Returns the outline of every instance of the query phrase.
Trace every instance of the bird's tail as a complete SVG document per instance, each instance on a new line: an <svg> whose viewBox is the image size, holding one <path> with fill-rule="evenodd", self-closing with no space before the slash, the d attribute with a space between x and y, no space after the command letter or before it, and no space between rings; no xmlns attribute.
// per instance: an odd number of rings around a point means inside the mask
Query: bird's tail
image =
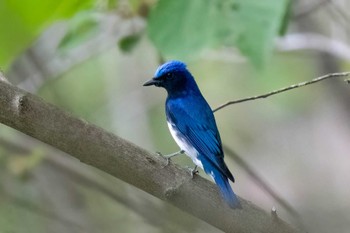
<svg viewBox="0 0 350 233"><path fill-rule="evenodd" d="M225 200L229 205L232 208L236 209L236 208L240 209L242 208L240 203L236 195L233 191L229 183L229 181L227 177L225 176L219 171L215 169L212 170L215 170L210 173L208 173L212 175L212 177L219 188L222 195Z"/></svg>

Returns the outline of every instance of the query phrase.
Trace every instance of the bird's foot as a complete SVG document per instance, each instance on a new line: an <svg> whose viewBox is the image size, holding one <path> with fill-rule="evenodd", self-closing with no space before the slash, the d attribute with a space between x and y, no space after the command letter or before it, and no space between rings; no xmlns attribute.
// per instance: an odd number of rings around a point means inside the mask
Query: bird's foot
<svg viewBox="0 0 350 233"><path fill-rule="evenodd" d="M190 172L191 178L193 179L195 174L198 174L199 172L197 169L197 165L193 168L188 167L188 168Z"/></svg>
<svg viewBox="0 0 350 233"><path fill-rule="evenodd" d="M165 166L168 166L170 162L171 158L184 153L186 152L182 150L175 152L171 154L165 155L164 155L160 152L156 152L157 154L165 158L167 161Z"/></svg>

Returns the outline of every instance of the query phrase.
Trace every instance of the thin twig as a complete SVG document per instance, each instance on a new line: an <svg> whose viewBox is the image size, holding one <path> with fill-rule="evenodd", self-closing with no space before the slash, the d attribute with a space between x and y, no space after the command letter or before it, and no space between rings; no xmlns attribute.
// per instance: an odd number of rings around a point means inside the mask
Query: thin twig
<svg viewBox="0 0 350 233"><path fill-rule="evenodd" d="M237 100L229 101L221 105L214 109L213 108L213 112L215 112L230 105L231 105L244 102L253 100L266 98L273 95L277 94L294 89L312 84L328 79L332 78L341 77L346 77L350 75L350 72L344 72L340 73L333 73L318 77L310 81L308 81L296 84L283 88L264 94L256 96L249 97ZM348 82L348 79L344 81Z"/></svg>

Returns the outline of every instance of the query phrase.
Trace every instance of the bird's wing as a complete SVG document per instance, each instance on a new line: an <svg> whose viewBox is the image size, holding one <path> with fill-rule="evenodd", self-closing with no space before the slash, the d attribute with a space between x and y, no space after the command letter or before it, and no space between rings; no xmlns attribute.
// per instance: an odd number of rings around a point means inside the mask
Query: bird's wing
<svg viewBox="0 0 350 233"><path fill-rule="evenodd" d="M204 156L219 170L233 181L234 180L232 175L225 164L223 160L223 153L222 149L220 136L216 126L215 120L210 108L209 109L210 112L204 111L198 114L191 112L186 111L182 108L175 105L171 105L171 107L167 109L167 115L168 119L172 124L181 134L184 139L197 150L199 154Z"/></svg>

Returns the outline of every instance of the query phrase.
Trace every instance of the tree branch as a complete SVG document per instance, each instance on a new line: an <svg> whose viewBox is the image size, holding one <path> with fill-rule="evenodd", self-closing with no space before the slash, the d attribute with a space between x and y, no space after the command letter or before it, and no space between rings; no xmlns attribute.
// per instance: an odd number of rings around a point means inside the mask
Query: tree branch
<svg viewBox="0 0 350 233"><path fill-rule="evenodd" d="M67 153L83 162L114 176L152 195L170 203L179 208L226 232L264 232L269 233L302 232L293 228L280 219L276 219L250 202L240 199L244 210L232 210L223 202L215 185L211 182L199 176L192 179L187 170L171 163L167 167L165 159L149 152L123 139L81 119L75 117L44 101L38 97L22 90L8 83L0 72L0 122L20 131Z"/></svg>
<svg viewBox="0 0 350 233"><path fill-rule="evenodd" d="M294 89L312 84L328 79L333 78L342 77L346 77L350 75L350 72L344 72L342 73L333 73L318 77L309 81L304 82L296 84L283 88L264 94L241 99L232 101L229 101L221 105L214 109L213 108L213 112L215 112L230 105L231 105L244 102L253 100L266 98L273 95L277 94ZM345 80L345 81L349 83L349 80Z"/></svg>
<svg viewBox="0 0 350 233"><path fill-rule="evenodd" d="M89 169L91 167L83 166L77 161L73 161L65 156L60 156L57 150L54 151L47 148L43 163L50 168L69 176L68 180L71 180L77 184L84 185L87 189L92 189L103 194L119 204L122 205L141 217L144 221L153 226L168 229L176 229L180 232L190 232L196 225L196 229L204 231L208 229L208 224L206 224L197 218L191 216L180 211L172 211L169 216L169 208L167 208L163 205L157 205L148 198L145 198L136 200L134 195L125 195L125 184L122 184L122 181L103 176L94 169ZM13 153L6 153L11 156L21 156L31 154L34 147L30 146L17 145L12 142L0 137L0 147ZM118 185L123 185L123 187L118 187Z"/></svg>
<svg viewBox="0 0 350 233"><path fill-rule="evenodd" d="M307 50L314 51L322 53L326 53L335 57L341 59L349 61L350 59L350 48L348 44L336 39L325 36L320 34L314 33L292 33L294 34L289 34L281 38L276 41L276 48L280 51L284 52L293 51L303 51Z"/></svg>

